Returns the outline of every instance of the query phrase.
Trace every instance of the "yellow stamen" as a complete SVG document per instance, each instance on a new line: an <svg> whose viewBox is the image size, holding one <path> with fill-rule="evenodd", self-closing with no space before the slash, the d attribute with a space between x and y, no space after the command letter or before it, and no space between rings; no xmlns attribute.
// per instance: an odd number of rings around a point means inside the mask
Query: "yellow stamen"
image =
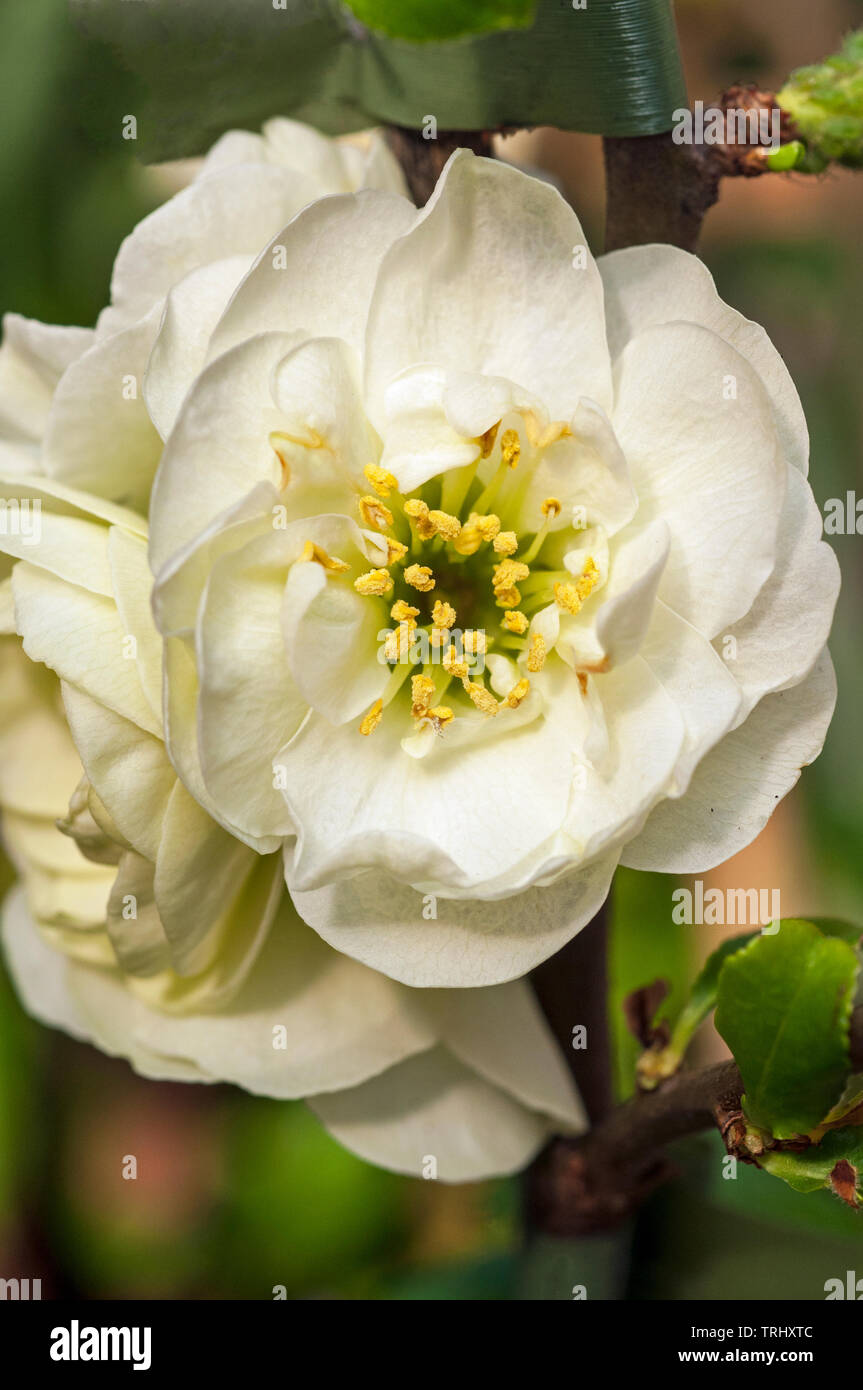
<svg viewBox="0 0 863 1390"><path fill-rule="evenodd" d="M478 516L476 519L476 524L483 540L487 542L492 541L497 537L500 532L501 523L499 517L492 513L484 516Z"/></svg>
<svg viewBox="0 0 863 1390"><path fill-rule="evenodd" d="M519 461L521 452L521 445L518 433L513 429L506 429L501 437L501 461L514 470Z"/></svg>
<svg viewBox="0 0 863 1390"><path fill-rule="evenodd" d="M387 552L387 563L390 564L401 560L408 554L408 547L401 542L386 536Z"/></svg>
<svg viewBox="0 0 863 1390"><path fill-rule="evenodd" d="M494 696L480 683L464 679L463 687L476 707L483 713L489 715L496 715L498 711L498 703Z"/></svg>
<svg viewBox="0 0 863 1390"><path fill-rule="evenodd" d="M383 709L383 701L379 698L372 706L359 725L359 730L362 735L367 736L371 735L379 725L382 719Z"/></svg>
<svg viewBox="0 0 863 1390"><path fill-rule="evenodd" d="M521 612L511 610L504 613L502 625L506 630L517 635L522 635L527 631L529 624L528 618Z"/></svg>
<svg viewBox="0 0 863 1390"><path fill-rule="evenodd" d="M376 497L368 495L359 498L358 503L360 514L365 524L375 529L382 530L393 523L393 513Z"/></svg>
<svg viewBox="0 0 863 1390"><path fill-rule="evenodd" d="M436 533L436 529L430 518L428 505L420 499L409 499L404 505L404 512L414 524L418 536L422 539L431 539Z"/></svg>
<svg viewBox="0 0 863 1390"><path fill-rule="evenodd" d="M581 576L575 581L570 583L563 583L559 582L554 584L554 596L557 603L567 611L574 615L579 614L584 602L598 584L600 577L599 571L592 556L588 558L583 568Z"/></svg>
<svg viewBox="0 0 863 1390"><path fill-rule="evenodd" d="M530 577L530 571L528 566L522 562L507 557L493 568L493 588L495 593L513 587L517 582L525 580Z"/></svg>
<svg viewBox="0 0 863 1390"><path fill-rule="evenodd" d="M441 705L429 709L427 716L432 722L436 732L440 733L445 725L452 721L454 717L454 711L449 707Z"/></svg>
<svg viewBox="0 0 863 1390"><path fill-rule="evenodd" d="M541 511L543 516L553 519L559 515L562 509L562 505L559 499L555 497L547 497L541 505Z"/></svg>
<svg viewBox="0 0 863 1390"><path fill-rule="evenodd" d="M430 567L414 564L405 569L404 578L407 583L421 592L428 592L434 589L436 582Z"/></svg>
<svg viewBox="0 0 863 1390"><path fill-rule="evenodd" d="M545 662L547 649L545 640L540 633L535 632L531 640L531 645L527 660L527 667L530 672L535 673L541 670Z"/></svg>
<svg viewBox="0 0 863 1390"><path fill-rule="evenodd" d="M390 492L398 489L398 480L388 471L377 465L369 464L362 471L378 497L386 498Z"/></svg>
<svg viewBox="0 0 863 1390"><path fill-rule="evenodd" d="M509 708L517 708L524 700L527 696L530 690L530 681L526 678L521 678L512 688L508 693L504 700L504 704Z"/></svg>
<svg viewBox="0 0 863 1390"><path fill-rule="evenodd" d="M482 458L488 458L493 449L501 422L499 421L479 436L477 441L480 446Z"/></svg>
<svg viewBox="0 0 863 1390"><path fill-rule="evenodd" d="M541 433L536 442L536 446L541 449L545 448L554 443L563 437L570 437L572 432L568 424L563 421L556 421L550 423Z"/></svg>
<svg viewBox="0 0 863 1390"><path fill-rule="evenodd" d="M299 560L303 562L316 562L329 572L338 573L346 572L351 568L349 564L336 557L332 557L321 547L309 540L305 544Z"/></svg>
<svg viewBox="0 0 863 1390"><path fill-rule="evenodd" d="M466 679L468 676L468 665L464 660L459 658L456 649L454 645L450 645L444 653L443 660L443 666L446 673L450 676L459 679Z"/></svg>
<svg viewBox="0 0 863 1390"><path fill-rule="evenodd" d="M381 568L373 569L354 580L354 586L357 592L364 596L385 596L391 592L393 587L393 580L388 570Z"/></svg>
<svg viewBox="0 0 863 1390"><path fill-rule="evenodd" d="M389 634L384 644L384 653L387 661L394 662L406 661L409 655L413 633L416 628L416 622L413 618L400 623L397 629Z"/></svg>
<svg viewBox="0 0 863 1390"><path fill-rule="evenodd" d="M439 629L447 629L452 628L456 621L457 616L456 611L450 604L442 600L437 600L434 605L432 612L432 622L435 627Z"/></svg>
<svg viewBox="0 0 863 1390"><path fill-rule="evenodd" d="M444 540L455 541L461 532L461 524L458 518L440 510L433 510L428 513L429 522L434 526L436 534L442 536Z"/></svg>
<svg viewBox="0 0 863 1390"><path fill-rule="evenodd" d="M404 600L400 599L395 602L390 611L391 617L395 620L399 622L418 617L420 612L419 609L408 604Z"/></svg>
<svg viewBox="0 0 863 1390"><path fill-rule="evenodd" d="M501 531L494 539L493 548L496 553L508 556L514 554L518 547L518 538L515 531Z"/></svg>
<svg viewBox="0 0 863 1390"><path fill-rule="evenodd" d="M480 630L466 630L463 635L463 651L470 655L486 654L487 649L487 638L485 632Z"/></svg>
<svg viewBox="0 0 863 1390"><path fill-rule="evenodd" d="M412 705L411 710L412 716L416 719L422 718L428 713L435 690L435 683L428 675L421 674L413 676L411 681L412 697Z"/></svg>
<svg viewBox="0 0 863 1390"><path fill-rule="evenodd" d="M495 602L496 606L508 609L516 608L521 601L522 597L521 591L517 587L514 586L500 590L495 589Z"/></svg>

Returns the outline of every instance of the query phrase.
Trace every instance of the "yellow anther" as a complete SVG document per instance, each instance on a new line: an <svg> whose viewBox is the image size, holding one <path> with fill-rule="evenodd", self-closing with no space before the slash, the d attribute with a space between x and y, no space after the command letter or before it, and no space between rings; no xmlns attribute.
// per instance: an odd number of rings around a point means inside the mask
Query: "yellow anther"
<svg viewBox="0 0 863 1390"><path fill-rule="evenodd" d="M325 570L335 573L342 573L347 571L351 568L349 564L336 557L332 557L321 547L309 540L305 544L299 560L303 562L315 562L321 565Z"/></svg>
<svg viewBox="0 0 863 1390"><path fill-rule="evenodd" d="M501 531L494 539L493 544L493 548L496 553L508 556L514 554L518 547L518 537L514 531Z"/></svg>
<svg viewBox="0 0 863 1390"><path fill-rule="evenodd" d="M530 672L535 673L541 670L545 662L547 649L545 640L540 633L535 632L531 640L531 645L527 660L527 667Z"/></svg>
<svg viewBox="0 0 863 1390"><path fill-rule="evenodd" d="M404 503L404 511L413 523L420 539L429 539L436 535L436 528L430 518L428 505L420 499L410 499Z"/></svg>
<svg viewBox="0 0 863 1390"><path fill-rule="evenodd" d="M502 626L508 631L517 635L522 635L527 631L529 624L529 620L523 613L511 610L504 613L502 621Z"/></svg>
<svg viewBox="0 0 863 1390"><path fill-rule="evenodd" d="M398 490L398 481L392 473L377 465L369 464L362 471L378 497L386 498L392 490Z"/></svg>
<svg viewBox="0 0 863 1390"><path fill-rule="evenodd" d="M524 700L527 696L530 690L530 681L526 678L522 678L514 685L505 698L503 703L509 708L517 708Z"/></svg>
<svg viewBox="0 0 863 1390"><path fill-rule="evenodd" d="M368 495L360 498L358 504L361 516L365 524L376 529L381 530L393 524L393 513L376 497Z"/></svg>
<svg viewBox="0 0 863 1390"><path fill-rule="evenodd" d="M390 611L391 617L398 622L402 622L419 616L420 610L408 604L403 600L399 598L393 605Z"/></svg>
<svg viewBox="0 0 863 1390"><path fill-rule="evenodd" d="M371 735L381 722L383 711L383 701L379 698L372 706L359 725L359 730L362 735L367 736Z"/></svg>
<svg viewBox="0 0 863 1390"><path fill-rule="evenodd" d="M435 683L430 677L422 674L411 677L412 705L411 710L412 716L416 719L422 718L428 713L435 689Z"/></svg>
<svg viewBox="0 0 863 1390"><path fill-rule="evenodd" d="M530 568L523 562L507 558L493 567L493 586L495 593L505 589L510 589L519 581L527 579L530 574Z"/></svg>
<svg viewBox="0 0 863 1390"><path fill-rule="evenodd" d="M467 662L460 658L454 645L449 645L444 653L442 664L446 673L455 679L467 679L469 670Z"/></svg>
<svg viewBox="0 0 863 1390"><path fill-rule="evenodd" d="M404 578L407 583L421 592L428 592L434 589L436 581L430 567L414 564L405 569Z"/></svg>
<svg viewBox="0 0 863 1390"><path fill-rule="evenodd" d="M487 638L484 631L471 629L464 632L463 637L463 651L469 655L474 655L485 654L487 650Z"/></svg>
<svg viewBox="0 0 863 1390"><path fill-rule="evenodd" d="M461 531L461 524L458 518L441 510L431 510L428 515L429 523L435 527L435 532L446 540L453 541L458 537Z"/></svg>
<svg viewBox="0 0 863 1390"><path fill-rule="evenodd" d="M568 424L563 421L556 421L550 423L541 433L536 442L536 447L542 449L556 442L561 438L571 436L571 430Z"/></svg>
<svg viewBox="0 0 863 1390"><path fill-rule="evenodd" d="M579 614L584 602L598 584L600 577L599 571L592 556L585 563L581 576L576 581L569 583L558 582L554 584L554 596L557 603L573 615Z"/></svg>
<svg viewBox="0 0 863 1390"><path fill-rule="evenodd" d="M547 497L541 505L541 512L544 517L556 518L560 513L562 509L562 505L559 499L555 497Z"/></svg>
<svg viewBox="0 0 863 1390"><path fill-rule="evenodd" d="M449 603L439 599L435 602L432 612L432 622L435 627L439 629L447 629L452 628L456 621L457 616L456 611Z"/></svg>
<svg viewBox="0 0 863 1390"><path fill-rule="evenodd" d="M454 711L449 707L441 705L429 709L427 716L433 723L437 732L441 732L442 728L454 719Z"/></svg>
<svg viewBox="0 0 863 1390"><path fill-rule="evenodd" d="M385 596L392 591L393 583L392 577L388 570L381 568L373 569L354 580L354 586L357 592L364 596Z"/></svg>
<svg viewBox="0 0 863 1390"><path fill-rule="evenodd" d="M477 441L480 446L482 458L487 458L492 452L500 425L500 420L480 435Z"/></svg>
<svg viewBox="0 0 863 1390"><path fill-rule="evenodd" d="M483 541L493 541L499 535L501 524L498 516L494 513L483 516L476 517L476 524Z"/></svg>
<svg viewBox="0 0 863 1390"><path fill-rule="evenodd" d="M483 713L489 715L496 715L498 711L498 703L494 696L480 683L465 679L462 684L474 705Z"/></svg>
<svg viewBox="0 0 863 1390"><path fill-rule="evenodd" d="M496 606L508 609L514 609L521 601L522 596L520 591L517 587L513 586L502 590L495 589L495 602Z"/></svg>
<svg viewBox="0 0 863 1390"><path fill-rule="evenodd" d="M466 556L470 556L478 551L483 542L475 514L471 514L469 520L462 528L459 536L453 543L457 553Z"/></svg>
<svg viewBox="0 0 863 1390"><path fill-rule="evenodd" d="M413 632L416 628L416 622L413 618L399 624L398 628L389 634L384 643L384 653L387 661L396 662L407 661L410 650Z"/></svg>
<svg viewBox="0 0 863 1390"><path fill-rule="evenodd" d="M390 564L404 559L408 552L408 548L405 544L387 536L386 540L387 548L387 563Z"/></svg>
<svg viewBox="0 0 863 1390"><path fill-rule="evenodd" d="M513 429L506 429L501 437L501 457L503 462L513 469L517 466L521 452L521 445L517 431Z"/></svg>

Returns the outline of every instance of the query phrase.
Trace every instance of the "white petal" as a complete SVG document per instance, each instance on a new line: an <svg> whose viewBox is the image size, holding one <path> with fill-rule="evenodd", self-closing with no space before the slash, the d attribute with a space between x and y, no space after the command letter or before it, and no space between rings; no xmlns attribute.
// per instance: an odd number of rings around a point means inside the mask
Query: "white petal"
<svg viewBox="0 0 863 1390"><path fill-rule="evenodd" d="M127 652L133 651L140 682L157 724L161 729L162 679L162 641L156 629L151 609L152 576L148 565L146 540L117 527L111 527L108 538L108 548L114 595L124 629L135 645L128 643Z"/></svg>
<svg viewBox="0 0 863 1390"><path fill-rule="evenodd" d="M746 613L775 564L777 531L788 472L780 456L769 401L762 383L745 359L716 335L695 325L679 323L650 328L628 343L616 365L617 397L613 422L639 495L639 516L663 516L671 530L671 553L660 589L660 597L709 638Z"/></svg>
<svg viewBox="0 0 863 1390"><path fill-rule="evenodd" d="M574 248L586 242L576 216L554 188L499 161L480 159L461 149L452 156L428 204L411 231L392 246L383 261L369 315L367 338L367 381L372 420L380 428L385 387L400 370L421 362L432 362L447 369L505 377L543 400L552 417L570 420L580 396L589 396L607 409L611 401L610 367L605 337L601 279L588 252L584 269L573 268Z"/></svg>
<svg viewBox="0 0 863 1390"><path fill-rule="evenodd" d="M80 1041L91 1041L92 1034L68 986L68 963L65 957L45 944L31 918L23 889L19 887L12 890L4 900L2 917L3 943L9 968L17 990L28 1012L43 1023L61 1029Z"/></svg>
<svg viewBox="0 0 863 1390"><path fill-rule="evenodd" d="M125 632L114 602L64 581L25 562L18 562L13 575L16 616L27 654L33 661L42 661L64 679L77 686L110 709L139 725L143 729L158 735L159 725L142 690L135 662L124 659Z"/></svg>
<svg viewBox="0 0 863 1390"><path fill-rule="evenodd" d="M172 288L167 298L159 332L149 358L144 385L144 395L149 415L164 440L170 433L185 395L206 362L209 339L232 294L253 263L251 255L244 255L218 260L193 271Z"/></svg>
<svg viewBox="0 0 863 1390"><path fill-rule="evenodd" d="M108 533L105 526L79 517L58 515L52 511L35 511L35 504L29 505L25 502L19 513L21 521L17 529L9 525L0 534L0 549L10 556L28 561L35 566L92 592L107 597L112 595L111 573L108 558Z"/></svg>
<svg viewBox="0 0 863 1390"><path fill-rule="evenodd" d="M622 861L629 867L672 873L695 873L709 870L749 844L762 829L779 802L797 782L802 767L813 761L821 749L835 704L836 690L833 667L825 650L809 676L800 685L765 697L740 727L731 733L699 764L685 797L659 805L650 817L642 833L625 849Z"/></svg>
<svg viewBox="0 0 863 1390"><path fill-rule="evenodd" d="M93 339L93 331L89 329L49 325L14 314L6 314L3 319L3 342L0 348L0 436L38 443L42 439L53 395L60 378L68 366L87 350Z"/></svg>
<svg viewBox="0 0 863 1390"><path fill-rule="evenodd" d="M295 906L306 922L336 949L404 983L420 987L471 987L498 984L519 977L556 952L595 915L607 895L617 858L610 855L546 888L532 888L500 901L439 898L423 894L377 870L310 892L293 892Z"/></svg>
<svg viewBox="0 0 863 1390"><path fill-rule="evenodd" d="M806 476L808 464L808 433L802 408L795 386L781 357L762 327L748 320L721 300L710 272L697 257L669 245L659 244L624 249L599 258L598 265L605 285L607 329L612 357L616 357L629 339L651 326L677 320L697 323L718 334L750 362L766 387L786 460Z"/></svg>
<svg viewBox="0 0 863 1390"><path fill-rule="evenodd" d="M24 653L19 638L3 638L0 642L0 805L30 816L46 816L52 819L66 814L70 795L80 776L80 761L72 744L63 714L56 678L42 666L31 661Z"/></svg>
<svg viewBox="0 0 863 1390"><path fill-rule="evenodd" d="M141 221L123 243L115 262L112 279L112 307L100 321L100 330L116 331L142 318L182 278L200 266L238 254L258 255L274 232L321 192L316 181L295 171L261 164L245 164L222 169L194 182Z"/></svg>
<svg viewBox="0 0 863 1390"><path fill-rule="evenodd" d="M83 489L146 514L149 492L161 452L161 440L149 417L143 398L143 384L147 361L157 332L161 310L158 306L147 317L124 331L99 340L67 370L56 391L47 424L43 451L44 471L69 486Z"/></svg>
<svg viewBox="0 0 863 1390"><path fill-rule="evenodd" d="M764 694L795 684L807 674L827 641L840 584L839 566L833 550L821 540L822 517L806 480L797 472L789 469L788 488L780 524L777 565L746 616L715 639L715 644L744 693L738 721L742 721Z"/></svg>
<svg viewBox="0 0 863 1390"><path fill-rule="evenodd" d="M239 288L213 336L210 348L211 359L255 334L268 330L299 332L305 337L339 337L359 350L362 346L368 307L381 259L390 245L413 225L417 210L405 199L384 192L366 191L358 194L320 199L285 226L288 218L273 226L258 245L259 249L269 240L255 266Z"/></svg>
<svg viewBox="0 0 863 1390"><path fill-rule="evenodd" d="M331 1095L312 1097L310 1106L337 1140L366 1161L420 1178L430 1159L436 1160L437 1178L447 1182L467 1182L518 1171L527 1164L549 1135L549 1124L497 1088L488 1084L440 1047L407 1061L363 1085Z"/></svg>

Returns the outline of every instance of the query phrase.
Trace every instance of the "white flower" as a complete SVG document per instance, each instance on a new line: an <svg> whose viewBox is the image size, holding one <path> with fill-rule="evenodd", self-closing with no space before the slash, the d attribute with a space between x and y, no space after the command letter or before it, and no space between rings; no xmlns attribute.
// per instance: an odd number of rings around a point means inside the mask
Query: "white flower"
<svg viewBox="0 0 863 1390"><path fill-rule="evenodd" d="M176 254L187 272L165 310L163 333L169 335L178 301L195 332L215 302L197 294L212 273L225 303L232 288L219 236L231 216L229 187L212 168L227 156L268 156L287 130L293 151L305 146L320 155L318 175L304 158L312 194L340 189L342 155L331 143L288 123L273 123L263 147L257 137L231 134L210 154L202 179L139 227L119 257L114 300L95 335L9 318L0 360L0 492L4 499L41 506L38 541L9 524L0 539L15 568L0 584L0 795L4 840L22 879L4 912L4 943L23 1002L38 1018L129 1059L143 1075L195 1081L227 1080L275 1098L305 1097L338 1139L373 1162L419 1175L432 1157L443 1180L466 1180L522 1167L553 1130L578 1130L584 1117L563 1061L525 981L471 991L410 989L330 948L297 914L285 888L280 844L249 847L211 819L170 764L163 739L162 644L151 617L144 509L161 447L140 397L123 391L128 372L139 381L163 310L165 261ZM277 209L258 207L260 237L274 232L299 196L280 168ZM200 232L219 198L226 204L198 248L181 234L188 217ZM247 163L241 180L248 193L261 171Z"/></svg>
<svg viewBox="0 0 863 1390"><path fill-rule="evenodd" d="M145 383L147 400L166 442L150 510L156 622L165 638L167 737L172 761L198 800L232 833L263 853L285 844L285 875L299 914L334 947L412 986L486 985L517 977L554 952L599 909L617 864L681 872L705 870L748 844L821 746L834 702L834 680L825 647L839 579L806 478L807 434L795 388L764 332L724 305L699 260L665 246L635 248L592 262L575 215L553 189L502 164L457 153L425 211L376 191L316 202L280 231L245 278L204 346L193 310L171 294ZM463 644L447 651L449 628L479 633L485 656L466 664ZM433 928L420 912L421 893L439 898Z"/></svg>

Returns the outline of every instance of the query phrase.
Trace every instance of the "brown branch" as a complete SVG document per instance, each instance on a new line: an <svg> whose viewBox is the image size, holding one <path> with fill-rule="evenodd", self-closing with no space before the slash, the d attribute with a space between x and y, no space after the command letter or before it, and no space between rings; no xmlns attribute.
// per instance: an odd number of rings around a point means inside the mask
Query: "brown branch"
<svg viewBox="0 0 863 1390"><path fill-rule="evenodd" d="M612 1228L624 1221L659 1183L674 1175L674 1169L663 1150L679 1138L716 1126L729 1153L743 1162L756 1162L757 1152L751 1145L741 1108L742 1082L736 1063L729 1061L696 1070L681 1070L653 1091L641 1094L613 1110L580 1139L555 1138L532 1167L527 1206L532 1226L547 1233L570 1238ZM863 1070L863 1005L852 1013L849 1050L851 1070Z"/></svg>
<svg viewBox="0 0 863 1390"><path fill-rule="evenodd" d="M438 178L453 151L461 147L472 149L477 155L493 156L492 131L442 131L434 138L426 138L421 130L389 125L385 132L387 142L401 165L406 177L411 195L418 206L424 206L433 191Z"/></svg>
<svg viewBox="0 0 863 1390"><path fill-rule="evenodd" d="M666 242L690 251L695 250L705 215L718 199L723 177L755 177L769 172L765 149L749 144L675 144L670 133L640 137L606 137L604 141L607 199L605 251L654 242ZM775 95L753 86L734 86L723 93L716 105L720 110L779 110ZM788 112L781 111L780 142L785 143L799 137Z"/></svg>

